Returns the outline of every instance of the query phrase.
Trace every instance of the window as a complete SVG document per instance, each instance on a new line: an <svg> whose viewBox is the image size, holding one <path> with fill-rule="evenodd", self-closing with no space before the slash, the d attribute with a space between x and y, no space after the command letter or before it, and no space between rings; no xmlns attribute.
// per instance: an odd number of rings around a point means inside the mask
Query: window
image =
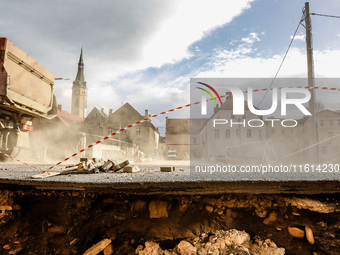
<svg viewBox="0 0 340 255"><path fill-rule="evenodd" d="M322 153L322 154L326 154L326 147L324 146L323 145L321 149Z"/></svg>
<svg viewBox="0 0 340 255"><path fill-rule="evenodd" d="M91 131L93 128L93 124L91 122L90 127Z"/></svg>
<svg viewBox="0 0 340 255"><path fill-rule="evenodd" d="M79 95L79 91L77 89L76 94L77 95Z"/></svg>
<svg viewBox="0 0 340 255"><path fill-rule="evenodd" d="M94 113L93 116L93 118L96 118L97 117L97 113Z"/></svg>
<svg viewBox="0 0 340 255"><path fill-rule="evenodd" d="M100 129L101 128L100 124L97 124L97 129Z"/></svg>
<svg viewBox="0 0 340 255"><path fill-rule="evenodd" d="M226 138L230 138L230 130L226 130Z"/></svg>
<svg viewBox="0 0 340 255"><path fill-rule="evenodd" d="M126 134L126 130L125 130L120 133L125 134Z"/></svg>
<svg viewBox="0 0 340 255"><path fill-rule="evenodd" d="M247 132L247 138L251 138L251 129L248 129Z"/></svg>
<svg viewBox="0 0 340 255"><path fill-rule="evenodd" d="M113 133L113 129L109 127L108 129L108 133L109 135Z"/></svg>
<svg viewBox="0 0 340 255"><path fill-rule="evenodd" d="M334 121L333 120L329 120L329 125L332 126L333 126Z"/></svg>
<svg viewBox="0 0 340 255"><path fill-rule="evenodd" d="M141 133L141 129L140 128L136 128L136 134L140 134Z"/></svg>
<svg viewBox="0 0 340 255"><path fill-rule="evenodd" d="M236 137L239 138L240 136L240 130L238 128L236 131Z"/></svg>
<svg viewBox="0 0 340 255"><path fill-rule="evenodd" d="M51 119L47 120L47 123L50 124L51 123Z"/></svg>
<svg viewBox="0 0 340 255"><path fill-rule="evenodd" d="M329 132L329 138L334 136L333 132Z"/></svg>
<svg viewBox="0 0 340 255"><path fill-rule="evenodd" d="M324 120L320 120L320 126L324 126Z"/></svg>
<svg viewBox="0 0 340 255"><path fill-rule="evenodd" d="M215 129L215 139L219 139L219 130L217 129Z"/></svg>
<svg viewBox="0 0 340 255"><path fill-rule="evenodd" d="M340 119L337 120L337 125L340 126Z"/></svg>
<svg viewBox="0 0 340 255"><path fill-rule="evenodd" d="M42 118L38 118L38 124L42 124Z"/></svg>
<svg viewBox="0 0 340 255"><path fill-rule="evenodd" d="M195 137L193 137L193 143L196 144L197 144L197 138Z"/></svg>

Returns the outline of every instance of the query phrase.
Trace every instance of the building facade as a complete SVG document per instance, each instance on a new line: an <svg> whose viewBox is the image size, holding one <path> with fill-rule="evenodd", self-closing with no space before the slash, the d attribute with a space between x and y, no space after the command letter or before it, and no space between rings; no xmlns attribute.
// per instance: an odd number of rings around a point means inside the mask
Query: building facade
<svg viewBox="0 0 340 255"><path fill-rule="evenodd" d="M126 103L115 111L110 109L109 114L105 114L103 109L101 110L94 108L85 119L83 126L83 130L89 136L97 135L103 137L111 134L114 132L126 127L131 124L144 119L150 117L148 110L144 110L146 114L142 115L133 108L129 103ZM112 137L115 141L111 140L113 145L119 143L120 148L127 149L136 146L143 152L145 158L159 158L160 154L159 141L160 137L159 132L149 120L142 123L117 134L116 136Z"/></svg>

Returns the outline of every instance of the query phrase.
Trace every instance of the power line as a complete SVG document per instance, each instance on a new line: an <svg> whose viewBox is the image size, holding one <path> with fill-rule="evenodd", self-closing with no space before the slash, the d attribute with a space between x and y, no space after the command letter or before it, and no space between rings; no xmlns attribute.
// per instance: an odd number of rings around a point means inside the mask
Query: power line
<svg viewBox="0 0 340 255"><path fill-rule="evenodd" d="M293 41L296 35L300 25L303 20L303 16L304 18L303 14L294 33L294 35L293 35L289 45L285 54L277 71L270 85L268 90L267 90L265 94L258 105L258 109L259 107L267 95L275 80L284 62L289 51Z"/></svg>
<svg viewBox="0 0 340 255"><path fill-rule="evenodd" d="M335 18L340 18L340 16L330 15L323 14L313 13L309 13L312 15L321 16Z"/></svg>

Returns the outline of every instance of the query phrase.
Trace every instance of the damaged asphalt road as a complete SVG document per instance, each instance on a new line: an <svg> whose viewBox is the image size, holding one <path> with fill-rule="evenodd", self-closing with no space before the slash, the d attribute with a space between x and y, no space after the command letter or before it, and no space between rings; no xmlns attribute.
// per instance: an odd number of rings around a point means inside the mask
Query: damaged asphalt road
<svg viewBox="0 0 340 255"><path fill-rule="evenodd" d="M107 193L142 194L164 193L173 194L191 194L196 193L200 194L229 193L283 193L316 194L335 193L340 192L339 173L264 173L243 173L237 172L233 173L213 174L204 173L196 174L190 173L190 166L187 164L178 164L174 165L174 171L168 172L160 172L160 166L170 166L168 162L165 164L136 164L141 171L134 173L126 173L121 171L104 173L105 172L84 174L76 173L71 173L63 175L53 176L43 179L32 179L31 176L43 173L28 166L13 164L0 164L0 185L5 186L12 186L19 185L30 189L59 190L84 190ZM45 170L51 165L34 165L40 169ZM56 167L53 171L65 169L65 166L61 167Z"/></svg>

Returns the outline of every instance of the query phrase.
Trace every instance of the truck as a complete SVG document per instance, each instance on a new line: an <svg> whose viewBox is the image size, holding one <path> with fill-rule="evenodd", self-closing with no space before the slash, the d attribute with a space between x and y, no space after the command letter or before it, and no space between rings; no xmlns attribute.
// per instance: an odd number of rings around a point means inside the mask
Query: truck
<svg viewBox="0 0 340 255"><path fill-rule="evenodd" d="M54 83L55 77L53 73L43 66L14 44L7 38L0 38L0 151L5 153L14 157L18 154L21 148L29 148L29 133L33 131L32 122L33 118L38 118L51 119L55 117L57 113L57 102L53 93L54 89ZM5 157L1 154L1 161Z"/></svg>

